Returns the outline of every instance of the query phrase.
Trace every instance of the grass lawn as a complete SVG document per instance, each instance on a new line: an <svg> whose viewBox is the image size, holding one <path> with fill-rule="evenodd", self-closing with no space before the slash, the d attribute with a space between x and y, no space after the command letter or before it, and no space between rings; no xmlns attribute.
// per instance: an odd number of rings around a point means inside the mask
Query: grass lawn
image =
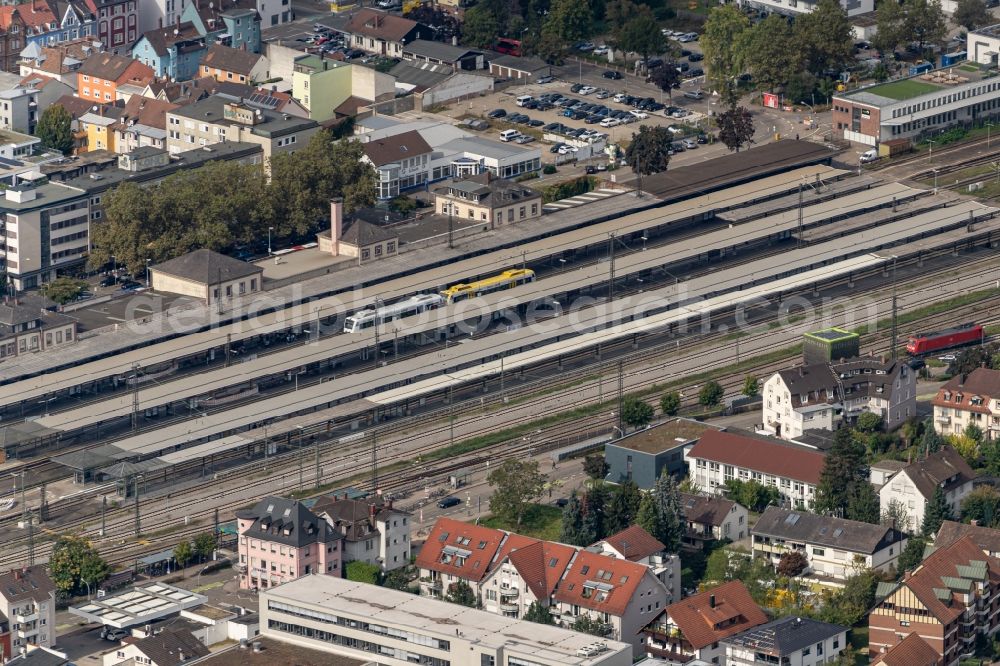
<svg viewBox="0 0 1000 666"><path fill-rule="evenodd" d="M912 98L927 93L939 90L940 86L920 81L908 79L885 83L869 88L865 91L870 93L897 100L903 100Z"/></svg>
<svg viewBox="0 0 1000 666"><path fill-rule="evenodd" d="M534 504L527 510L520 527L508 523L495 516L490 516L481 522L484 526L496 529L502 529L544 540L558 541L561 533L561 523L562 511L559 507L539 504Z"/></svg>
<svg viewBox="0 0 1000 666"><path fill-rule="evenodd" d="M850 642L856 653L855 660L856 666L861 666L869 663L870 661L868 654L869 636L869 629L866 625L859 627L853 627L850 632Z"/></svg>
<svg viewBox="0 0 1000 666"><path fill-rule="evenodd" d="M962 71L974 73L981 71L978 67L969 64L965 64L958 67L959 70Z"/></svg>

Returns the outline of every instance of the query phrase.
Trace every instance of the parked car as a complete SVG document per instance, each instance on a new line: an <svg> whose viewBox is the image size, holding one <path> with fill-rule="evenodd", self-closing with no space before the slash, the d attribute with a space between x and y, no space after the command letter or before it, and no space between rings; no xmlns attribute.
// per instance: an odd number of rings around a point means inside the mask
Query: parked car
<svg viewBox="0 0 1000 666"><path fill-rule="evenodd" d="M606 45L598 45L593 51L593 55L604 55L608 53L611 49Z"/></svg>
<svg viewBox="0 0 1000 666"><path fill-rule="evenodd" d="M116 276L112 275L108 275L103 278L99 283L100 287L111 287L117 284L117 280Z"/></svg>
<svg viewBox="0 0 1000 666"><path fill-rule="evenodd" d="M638 120L643 120L649 118L648 114L642 111L638 110L632 110L628 113Z"/></svg>
<svg viewBox="0 0 1000 666"><path fill-rule="evenodd" d="M552 82L555 80L555 76L547 75L539 78L535 83L542 84L547 84Z"/></svg>
<svg viewBox="0 0 1000 666"><path fill-rule="evenodd" d="M573 84L569 90L573 93L579 93L579 92L584 86L580 83L576 83L578 84Z"/></svg>
<svg viewBox="0 0 1000 666"><path fill-rule="evenodd" d="M627 94L623 93L618 93L612 98L614 102L619 103L624 103L625 99L628 97Z"/></svg>
<svg viewBox="0 0 1000 666"><path fill-rule="evenodd" d="M615 80L619 80L623 78L623 76L620 72L612 70L605 70L602 75L605 78Z"/></svg>
<svg viewBox="0 0 1000 666"><path fill-rule="evenodd" d="M543 126L542 129L547 132L556 132L560 131L563 127L562 123L557 123L553 122Z"/></svg>
<svg viewBox="0 0 1000 666"><path fill-rule="evenodd" d="M586 85L580 89L579 94L584 95L589 95L596 92L597 88L593 86Z"/></svg>
<svg viewBox="0 0 1000 666"><path fill-rule="evenodd" d="M506 110L499 108L490 111L487 115L488 117L494 119L502 118L507 116Z"/></svg>
<svg viewBox="0 0 1000 666"><path fill-rule="evenodd" d="M437 504L438 508L446 509L455 506L460 505L462 501L460 498L453 496L449 496L440 500Z"/></svg>
<svg viewBox="0 0 1000 666"><path fill-rule="evenodd" d="M113 628L115 629L110 629L102 636L107 640L113 642L120 642L124 638L130 635L128 631L123 629Z"/></svg>
<svg viewBox="0 0 1000 666"><path fill-rule="evenodd" d="M596 48L596 45L590 42L586 42L575 45L577 46L574 47L578 50L583 52L592 51Z"/></svg>
<svg viewBox="0 0 1000 666"><path fill-rule="evenodd" d="M688 62L698 62L703 60L704 58L703 54L699 53L691 53L688 57Z"/></svg>
<svg viewBox="0 0 1000 666"><path fill-rule="evenodd" d="M704 71L700 68L694 68L689 71L688 74L689 77L694 78L700 77L704 75Z"/></svg>
<svg viewBox="0 0 1000 666"><path fill-rule="evenodd" d="M554 145L549 149L549 152L555 154L560 152L562 148L565 144L559 143L558 143Z"/></svg>
<svg viewBox="0 0 1000 666"><path fill-rule="evenodd" d="M609 128L616 127L621 124L619 120L615 118L605 118L599 122L601 127Z"/></svg>
<svg viewBox="0 0 1000 666"><path fill-rule="evenodd" d="M697 41L699 36L698 33L692 32L688 32L690 33L685 33L678 37L677 40L682 43L686 43L694 41Z"/></svg>
<svg viewBox="0 0 1000 666"><path fill-rule="evenodd" d="M535 141L535 137L528 135L522 135L515 139L515 142L519 144L526 144Z"/></svg>
<svg viewBox="0 0 1000 666"><path fill-rule="evenodd" d="M685 149L688 150L697 149L698 145L695 140L689 139L684 139L682 143Z"/></svg>
<svg viewBox="0 0 1000 666"><path fill-rule="evenodd" d="M612 94L608 91L603 89L599 89L595 95L596 99L605 99L609 98Z"/></svg>
<svg viewBox="0 0 1000 666"><path fill-rule="evenodd" d="M708 143L708 139L707 135L703 134L699 134L696 139L697 144L706 144Z"/></svg>
<svg viewBox="0 0 1000 666"><path fill-rule="evenodd" d="M683 134L684 130L680 127L675 125L670 125L667 129L673 134Z"/></svg>

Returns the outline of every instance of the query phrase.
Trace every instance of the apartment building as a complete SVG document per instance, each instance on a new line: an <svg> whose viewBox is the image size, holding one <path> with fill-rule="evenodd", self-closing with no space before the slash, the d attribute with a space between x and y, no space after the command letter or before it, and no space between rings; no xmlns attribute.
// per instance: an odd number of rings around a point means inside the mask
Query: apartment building
<svg viewBox="0 0 1000 666"><path fill-rule="evenodd" d="M429 666L631 666L632 653L627 644L598 638L561 628L523 621L399 591L327 576L300 579L265 591L260 596L259 611L262 636L350 658L352 663L377 663L392 666L422 664Z"/></svg>
<svg viewBox="0 0 1000 666"><path fill-rule="evenodd" d="M198 72L199 64L207 50L206 39L190 21L179 22L144 32L132 47L131 55L136 60L150 67L157 77L164 77L176 80L186 80L195 77Z"/></svg>
<svg viewBox="0 0 1000 666"><path fill-rule="evenodd" d="M409 564L411 553L410 528L410 514L394 507L392 501L383 502L379 499L349 499L346 493L342 496L322 496L310 509L344 536L342 563L358 561L379 566L383 572L400 568Z"/></svg>
<svg viewBox="0 0 1000 666"><path fill-rule="evenodd" d="M974 472L965 460L955 451L949 447L944 447L937 452L912 462L890 477L878 491L881 509L884 513L893 502L900 502L906 509L909 520L906 531L915 532L921 528L927 504L933 496L936 487L941 487L954 516L959 516L962 500L973 490Z"/></svg>
<svg viewBox="0 0 1000 666"><path fill-rule="evenodd" d="M313 120L262 110L222 95L214 95L166 113L168 152L175 154L201 147L224 142L240 142L261 145L265 165L273 154L294 151L305 145L318 130L320 125Z"/></svg>
<svg viewBox="0 0 1000 666"><path fill-rule="evenodd" d="M38 565L24 568L11 570L0 576L0 614L10 623L11 647L16 652L20 652L22 647L32 645L44 648L54 647L56 643L56 588L46 572L44 566Z"/></svg>
<svg viewBox="0 0 1000 666"><path fill-rule="evenodd" d="M762 663L773 664L794 664L798 666L817 666L835 661L848 645L847 627L822 622L806 618L788 616L762 625L723 640L722 644L725 650L725 663L730 666L757 666Z"/></svg>
<svg viewBox="0 0 1000 666"><path fill-rule="evenodd" d="M24 77L17 86L0 91L0 129L30 134L34 134L35 128L42 112L64 95L71 94L74 90L61 82L42 75L33 74Z"/></svg>
<svg viewBox="0 0 1000 666"><path fill-rule="evenodd" d="M934 428L940 435L961 434L971 424L981 429L986 440L993 440L1000 437L1000 371L982 367L974 369L971 373L964 373L954 376L940 388L932 401Z"/></svg>
<svg viewBox="0 0 1000 666"><path fill-rule="evenodd" d="M198 75L202 77L210 76L219 81L226 81L252 85L257 82L264 81L270 78L268 59L262 55L249 51L213 44L208 47L204 54L199 67Z"/></svg>
<svg viewBox="0 0 1000 666"><path fill-rule="evenodd" d="M213 2L197 2L187 5L181 17L181 23L191 22L209 45L215 44L251 53L262 53L261 32L261 17L256 9L254 0L217 0Z"/></svg>
<svg viewBox="0 0 1000 666"><path fill-rule="evenodd" d="M973 524L969 524L946 520L942 524L934 538L935 547L944 547L964 537L968 536L987 554L994 557L1000 557L1000 530Z"/></svg>
<svg viewBox="0 0 1000 666"><path fill-rule="evenodd" d="M417 130L363 143L364 159L375 168L378 179L378 198L384 200L395 198L403 191L422 186L430 180L429 169L433 151Z"/></svg>
<svg viewBox="0 0 1000 666"><path fill-rule="evenodd" d="M18 65L20 76L25 77L36 74L57 80L71 87L73 91L77 90L78 81L77 72L82 63L90 56L103 50L102 44L89 37L48 46L33 44L26 47L20 52Z"/></svg>
<svg viewBox="0 0 1000 666"><path fill-rule="evenodd" d="M115 134L114 153L127 154L145 146L166 151L166 113L177 109L178 105L168 102L134 95L129 98L117 119L108 129Z"/></svg>
<svg viewBox="0 0 1000 666"><path fill-rule="evenodd" d="M753 481L777 488L787 506L810 508L814 502L816 489L824 463L825 455L819 451L780 440L721 431L707 430L687 454L689 476L702 492L718 495L724 493L727 480Z"/></svg>
<svg viewBox="0 0 1000 666"><path fill-rule="evenodd" d="M307 55L296 58L292 67L292 96L301 102L309 112L309 117L319 122L329 120L335 117L335 110L351 97L353 88L353 74L355 67L348 63L327 58L322 53L318 55Z"/></svg>
<svg viewBox="0 0 1000 666"><path fill-rule="evenodd" d="M942 658L917 632L911 632L905 638L890 649L881 651L872 658L872 665L893 666L941 666Z"/></svg>
<svg viewBox="0 0 1000 666"><path fill-rule="evenodd" d="M702 550L710 546L715 541L726 540L735 541L740 540L749 535L748 511L745 507L733 501L714 495L696 495L681 492L680 498L687 530L683 538L684 545L690 549Z"/></svg>
<svg viewBox="0 0 1000 666"><path fill-rule="evenodd" d="M670 663L686 663L695 659L714 664L724 663L725 651L720 642L729 637L764 624L768 621L767 614L754 602L742 581L731 581L719 586L691 596L668 606L656 614L641 630L644 651L647 656L664 660Z"/></svg>
<svg viewBox="0 0 1000 666"><path fill-rule="evenodd" d="M1000 627L1000 561L986 554L967 536L947 546L936 549L913 572L907 572L901 582L880 584L877 591L876 605L869 615L869 653L872 659L900 643L914 631L935 650L944 666L958 665L961 656L972 652L978 635L993 636Z"/></svg>
<svg viewBox="0 0 1000 666"><path fill-rule="evenodd" d="M237 519L240 585L242 589L266 590L312 574L322 574L339 578L342 574L342 547L343 535L336 531L324 520L305 507L301 502L272 496L260 500L254 507L236 512Z"/></svg>
<svg viewBox="0 0 1000 666"><path fill-rule="evenodd" d="M84 0L87 5L97 18L97 40L104 45L111 52L118 55L127 55L131 46L139 36L138 27L138 0Z"/></svg>
<svg viewBox="0 0 1000 666"><path fill-rule="evenodd" d="M543 206L542 197L539 191L496 176L488 171L474 175L452 180L434 189L436 212L442 215L450 215L470 221L478 221L493 228L507 224L532 221L541 217Z"/></svg>
<svg viewBox="0 0 1000 666"><path fill-rule="evenodd" d="M55 312L55 304L39 296L28 294L0 303L0 359L11 358L30 353L41 353L75 343L77 338L77 321L71 317Z"/></svg>
<svg viewBox="0 0 1000 666"><path fill-rule="evenodd" d="M610 557L626 560L644 565L652 571L654 576L662 582L668 591L667 604L674 600L673 594L681 591L681 562L678 554L668 553L664 545L638 525L633 525L587 547L586 550Z"/></svg>
<svg viewBox="0 0 1000 666"><path fill-rule="evenodd" d="M89 101L105 103L113 102L118 99L118 88L125 85L144 86L151 82L155 75L152 68L126 55L118 55L108 52L91 54L76 71L77 77L76 90L79 97Z"/></svg>
<svg viewBox="0 0 1000 666"><path fill-rule="evenodd" d="M844 425L852 425L862 413L873 413L881 417L883 430L892 430L916 415L916 372L901 361L884 362L874 357L864 357L844 362L801 366L776 373L765 382L762 393L763 402L762 417L763 433L787 439L801 437L809 429L835 430Z"/></svg>
<svg viewBox="0 0 1000 666"><path fill-rule="evenodd" d="M785 553L798 552L805 556L811 574L843 581L859 571L868 569L886 572L894 568L908 538L900 531L891 527L825 516L769 506L760 517L751 531L753 555L767 558L775 567Z"/></svg>

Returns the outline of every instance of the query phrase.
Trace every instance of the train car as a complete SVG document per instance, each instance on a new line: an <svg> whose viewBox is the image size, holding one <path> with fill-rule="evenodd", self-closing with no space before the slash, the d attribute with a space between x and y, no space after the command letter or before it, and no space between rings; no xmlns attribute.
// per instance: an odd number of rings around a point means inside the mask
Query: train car
<svg viewBox="0 0 1000 666"><path fill-rule="evenodd" d="M983 340L984 332L982 325L968 323L948 329L928 334L917 334L909 337L906 347L908 353L915 356L936 352L944 349L977 343Z"/></svg>
<svg viewBox="0 0 1000 666"><path fill-rule="evenodd" d="M533 282L536 274L530 269L510 269L498 275L481 280L465 284L456 284L440 293L448 304L510 288L523 284Z"/></svg>
<svg viewBox="0 0 1000 666"><path fill-rule="evenodd" d="M399 302L379 308L367 308L352 315L345 320L344 333L355 333L378 324L382 324L440 307L446 300L439 294L419 294Z"/></svg>

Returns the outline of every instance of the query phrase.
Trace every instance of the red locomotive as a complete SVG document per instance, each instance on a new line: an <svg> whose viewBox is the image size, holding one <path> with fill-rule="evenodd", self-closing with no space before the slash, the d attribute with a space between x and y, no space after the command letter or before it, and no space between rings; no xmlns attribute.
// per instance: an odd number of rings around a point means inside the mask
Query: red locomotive
<svg viewBox="0 0 1000 666"><path fill-rule="evenodd" d="M916 356L954 347L977 343L983 340L984 332L982 325L968 323L941 331L927 334L917 334L909 337L906 347L907 353Z"/></svg>

